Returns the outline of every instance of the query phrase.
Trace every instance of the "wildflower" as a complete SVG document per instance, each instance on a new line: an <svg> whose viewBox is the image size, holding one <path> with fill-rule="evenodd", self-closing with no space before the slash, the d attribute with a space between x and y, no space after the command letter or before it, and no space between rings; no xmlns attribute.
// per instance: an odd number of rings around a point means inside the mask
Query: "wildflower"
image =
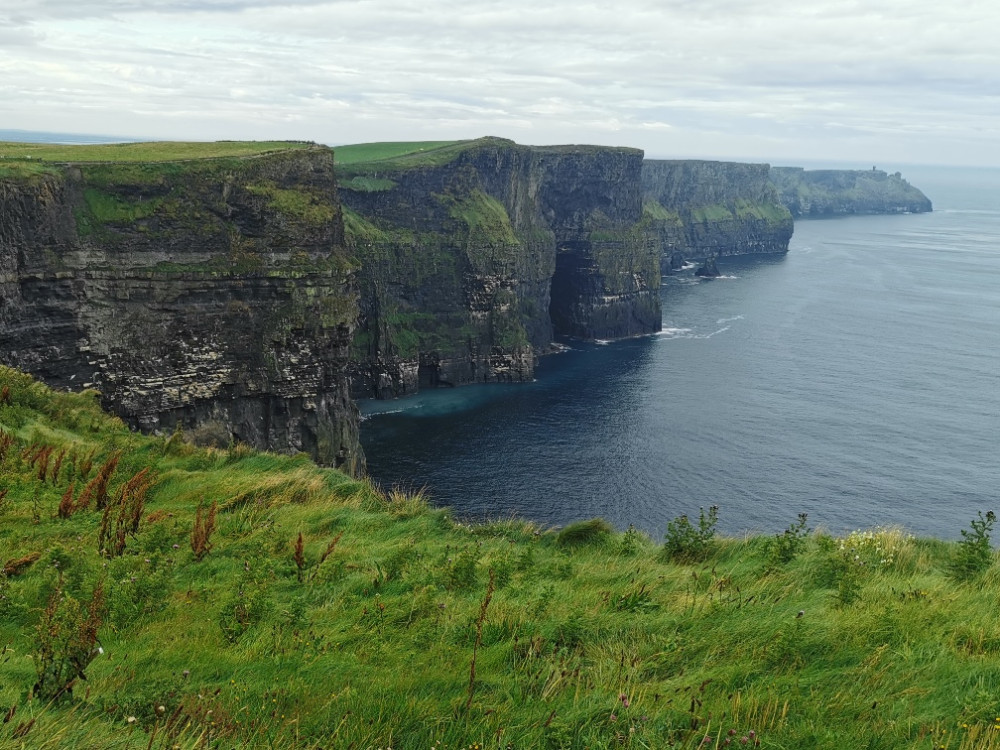
<svg viewBox="0 0 1000 750"><path fill-rule="evenodd" d="M746 745L749 741L749 737L745 735L743 736L742 736L740 740L741 744Z"/></svg>
<svg viewBox="0 0 1000 750"><path fill-rule="evenodd" d="M622 703L624 708L628 708L630 704L630 702L626 694L622 693L619 697Z"/></svg>
<svg viewBox="0 0 1000 750"><path fill-rule="evenodd" d="M127 723L132 724L136 723L137 720L135 716L129 716L127 719Z"/></svg>
<svg viewBox="0 0 1000 750"><path fill-rule="evenodd" d="M612 713L610 715L610 720L611 722L615 722L617 721L617 717L616 714Z"/></svg>

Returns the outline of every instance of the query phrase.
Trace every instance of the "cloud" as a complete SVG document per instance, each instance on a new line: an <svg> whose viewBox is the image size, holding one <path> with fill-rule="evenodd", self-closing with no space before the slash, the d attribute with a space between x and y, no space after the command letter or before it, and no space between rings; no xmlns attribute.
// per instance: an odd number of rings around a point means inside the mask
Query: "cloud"
<svg viewBox="0 0 1000 750"><path fill-rule="evenodd" d="M978 0L945 7L925 0L814 1L768 0L624 0L617 4L467 0L288 0L99 0L82 3L63 0L21 0L17 17L0 24L0 115L13 127L66 129L84 112L88 128L161 137L288 137L343 142L378 138L471 137L486 133L560 141L616 142L675 153L711 147L717 155L773 152L776 143L796 155L817 147L818 133L826 133L823 148L848 154L860 137L879 139L865 145L920 158L958 159L980 147L1000 126L996 97L1000 59L991 31L1000 27L1000 7Z"/></svg>

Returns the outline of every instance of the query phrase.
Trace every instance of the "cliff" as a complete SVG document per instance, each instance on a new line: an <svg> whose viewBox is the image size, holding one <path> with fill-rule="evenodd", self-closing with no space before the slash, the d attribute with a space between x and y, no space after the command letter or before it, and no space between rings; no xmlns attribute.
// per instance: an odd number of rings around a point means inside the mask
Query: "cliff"
<svg viewBox="0 0 1000 750"><path fill-rule="evenodd" d="M348 243L360 263L361 315L353 355L353 387L357 396L392 397L430 386L531 379L536 355L550 348L554 334L592 339L627 337L660 329L658 247L649 220L643 217L639 184L643 153L635 149L577 146L532 148L501 139L486 138L473 141L413 147L408 153L404 144L374 144L338 149L338 169Z"/></svg>
<svg viewBox="0 0 1000 750"><path fill-rule="evenodd" d="M890 175L880 170L808 170L795 167L771 167L770 178L776 187L781 201L795 217L814 217L853 214L882 214L930 212L933 204L922 192L908 183L899 172Z"/></svg>
<svg viewBox="0 0 1000 750"><path fill-rule="evenodd" d="M668 272L679 255L686 258L765 253L786 253L793 230L792 216L780 202L774 187L769 180L769 165L693 160L645 160L642 170L642 193L645 213L657 229L661 246L663 271Z"/></svg>
<svg viewBox="0 0 1000 750"><path fill-rule="evenodd" d="M357 408L350 399L346 371L357 306L354 270L345 253L342 222L330 149L302 144L237 157L201 158L197 149L183 160L159 162L149 153L155 144L90 148L72 154L92 161L72 163L4 159L0 174L0 360L60 387L99 389L104 405L138 429L168 431L183 426L205 441L227 443L232 439L282 452L306 451L320 462L353 471L361 468Z"/></svg>

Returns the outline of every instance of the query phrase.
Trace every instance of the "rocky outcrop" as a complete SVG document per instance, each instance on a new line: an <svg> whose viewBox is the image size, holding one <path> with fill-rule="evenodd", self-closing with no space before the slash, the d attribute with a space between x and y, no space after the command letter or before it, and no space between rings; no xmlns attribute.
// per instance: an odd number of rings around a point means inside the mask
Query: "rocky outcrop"
<svg viewBox="0 0 1000 750"><path fill-rule="evenodd" d="M779 202L775 189L769 180L769 165L687 160L645 160L642 171L642 187L644 210L660 235L662 272L669 273L677 264L677 256L700 258L748 254L786 253L793 230L792 214Z"/></svg>
<svg viewBox="0 0 1000 750"><path fill-rule="evenodd" d="M716 260L714 257L708 257L703 262L695 271L693 275L704 278L717 278L721 276L721 272L718 268Z"/></svg>
<svg viewBox="0 0 1000 750"><path fill-rule="evenodd" d="M357 308L354 268L346 257L331 151L314 147L240 159L211 159L171 163L50 165L0 177L0 360L61 387L99 389L104 405L137 428L166 431L180 427L222 442L236 439L257 447L287 452L305 451L321 462L357 472L363 464L358 439L358 411L350 398L346 371Z"/></svg>
<svg viewBox="0 0 1000 750"><path fill-rule="evenodd" d="M639 182L643 153L634 149L575 146L536 148L494 138L486 138L398 158L343 165L339 170L348 244L360 261L361 315L353 352L353 385L356 396L391 397L442 384L529 380L533 375L535 356L549 349L555 334L585 338L617 338L657 331L660 325L658 249L648 219L643 218Z"/></svg>
<svg viewBox="0 0 1000 750"><path fill-rule="evenodd" d="M782 204L787 207L794 217L818 217L854 214L891 214L928 212L932 210L931 201L919 190L908 183L898 171L892 175L880 170L808 170L795 167L771 167L770 178L776 187Z"/></svg>

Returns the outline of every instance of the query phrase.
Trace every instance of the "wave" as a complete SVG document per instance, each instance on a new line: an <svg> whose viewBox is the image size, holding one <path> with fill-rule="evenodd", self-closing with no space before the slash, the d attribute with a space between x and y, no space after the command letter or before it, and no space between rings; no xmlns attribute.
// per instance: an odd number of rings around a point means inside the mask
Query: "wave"
<svg viewBox="0 0 1000 750"><path fill-rule="evenodd" d="M687 334L691 334L691 329L687 328L665 328L654 334L655 336L662 337L676 338L687 337Z"/></svg>
<svg viewBox="0 0 1000 750"><path fill-rule="evenodd" d="M691 328L666 328L655 334L655 336L668 339L687 339L702 340L709 339L716 335L729 330L730 326L727 325L710 333L695 333ZM725 323L729 320L742 319L742 315L736 318L718 321L717 324Z"/></svg>
<svg viewBox="0 0 1000 750"><path fill-rule="evenodd" d="M744 319L744 315L738 315L731 317L718 319L716 322L717 325L722 325L726 323Z"/></svg>

